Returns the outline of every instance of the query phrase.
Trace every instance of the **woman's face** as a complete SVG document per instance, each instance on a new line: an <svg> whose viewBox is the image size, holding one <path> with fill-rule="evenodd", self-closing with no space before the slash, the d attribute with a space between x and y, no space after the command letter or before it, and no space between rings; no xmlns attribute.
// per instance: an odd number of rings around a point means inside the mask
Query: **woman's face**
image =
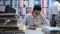
<svg viewBox="0 0 60 34"><path fill-rule="evenodd" d="M41 11L39 11L35 10L34 12L33 10L33 16L35 17L39 15Z"/></svg>

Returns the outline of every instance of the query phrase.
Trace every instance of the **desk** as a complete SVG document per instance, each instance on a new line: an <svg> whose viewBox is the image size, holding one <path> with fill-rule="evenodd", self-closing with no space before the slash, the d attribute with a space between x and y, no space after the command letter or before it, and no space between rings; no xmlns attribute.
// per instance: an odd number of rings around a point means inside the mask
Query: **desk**
<svg viewBox="0 0 60 34"><path fill-rule="evenodd" d="M4 26L6 27L0 27L0 30L18 30L18 27L10 27Z"/></svg>
<svg viewBox="0 0 60 34"><path fill-rule="evenodd" d="M27 34L45 34L40 30L42 29L38 28L36 30L32 30L26 29L28 30L24 33Z"/></svg>
<svg viewBox="0 0 60 34"><path fill-rule="evenodd" d="M43 28L44 33L47 34L56 34L59 30L60 32L60 27L56 27L46 26Z"/></svg>
<svg viewBox="0 0 60 34"><path fill-rule="evenodd" d="M14 27L10 26L12 27L0 27L0 34L25 34L23 30L19 30L19 28L18 27Z"/></svg>
<svg viewBox="0 0 60 34"><path fill-rule="evenodd" d="M13 26L9 27L5 26L0 26L0 33L3 34L6 32L4 31L14 30L18 30L18 27L11 27Z"/></svg>

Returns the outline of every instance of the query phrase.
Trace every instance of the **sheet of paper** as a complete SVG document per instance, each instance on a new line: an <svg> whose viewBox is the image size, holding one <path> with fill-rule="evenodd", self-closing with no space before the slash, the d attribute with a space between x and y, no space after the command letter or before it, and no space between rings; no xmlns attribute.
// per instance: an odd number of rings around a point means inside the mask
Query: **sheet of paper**
<svg viewBox="0 0 60 34"><path fill-rule="evenodd" d="M35 29L37 30L30 30L28 29L25 34L44 34L40 29L40 28Z"/></svg>

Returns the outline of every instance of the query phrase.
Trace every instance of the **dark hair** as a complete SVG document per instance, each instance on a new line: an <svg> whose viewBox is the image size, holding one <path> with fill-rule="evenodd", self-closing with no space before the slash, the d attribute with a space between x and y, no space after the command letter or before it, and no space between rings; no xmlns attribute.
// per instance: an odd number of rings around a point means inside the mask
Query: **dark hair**
<svg viewBox="0 0 60 34"><path fill-rule="evenodd" d="M41 11L41 5L35 5L33 9L33 11L36 10Z"/></svg>
<svg viewBox="0 0 60 34"><path fill-rule="evenodd" d="M55 0L58 1L60 0Z"/></svg>
<svg viewBox="0 0 60 34"><path fill-rule="evenodd" d="M59 0L55 0L57 1Z"/></svg>

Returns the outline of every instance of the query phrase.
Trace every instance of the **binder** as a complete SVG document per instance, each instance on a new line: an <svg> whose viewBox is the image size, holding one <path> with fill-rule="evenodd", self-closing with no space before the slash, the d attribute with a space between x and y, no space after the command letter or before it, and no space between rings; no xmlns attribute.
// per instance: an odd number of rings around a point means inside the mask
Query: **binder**
<svg viewBox="0 0 60 34"><path fill-rule="evenodd" d="M3 4L5 7L6 4L6 0L3 0Z"/></svg>
<svg viewBox="0 0 60 34"><path fill-rule="evenodd" d="M19 16L23 15L23 9L24 8L20 7L18 9L18 14Z"/></svg>

